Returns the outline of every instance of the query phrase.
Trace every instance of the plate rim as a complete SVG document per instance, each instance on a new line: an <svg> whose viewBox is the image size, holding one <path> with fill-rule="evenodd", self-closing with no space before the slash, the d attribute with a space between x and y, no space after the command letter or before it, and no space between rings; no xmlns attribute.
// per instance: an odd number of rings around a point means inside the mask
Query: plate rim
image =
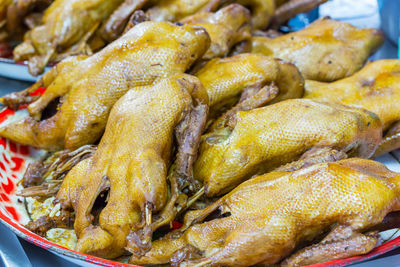
<svg viewBox="0 0 400 267"><path fill-rule="evenodd" d="M28 229L17 223L13 222L13 220L5 215L0 210L0 222L13 232L18 236L29 242L46 250L50 250L59 254L83 261L99 265L100 266L112 267L116 266L131 267L140 267L140 266L124 263L97 257L72 250L50 241L28 230ZM369 260L384 254L385 253L400 247L400 236L399 236L381 245L376 247L368 253L363 255L355 256L343 259L339 259L323 263L316 264L308 266L317 267L344 266Z"/></svg>

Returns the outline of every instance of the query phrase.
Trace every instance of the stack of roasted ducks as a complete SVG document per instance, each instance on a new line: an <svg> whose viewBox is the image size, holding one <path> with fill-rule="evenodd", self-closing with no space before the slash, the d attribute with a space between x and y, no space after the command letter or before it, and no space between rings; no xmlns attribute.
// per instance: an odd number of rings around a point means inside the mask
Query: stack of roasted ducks
<svg viewBox="0 0 400 267"><path fill-rule="evenodd" d="M378 244L381 230L400 227L400 175L389 170L383 165L369 159L400 147L400 60L382 60L365 64L366 60L383 42L383 35L377 29L362 29L323 17L301 31L284 34L276 29L295 14L311 9L325 1L223 0L186 1L182 0L74 0L36 1L13 0L0 2L5 26L12 24L12 11L23 12L26 22L35 17L37 23L24 35L24 41L13 50L17 60L29 60L30 70L37 75L49 61L61 61L31 87L0 99L4 105L17 110L27 105L26 117L0 123L0 136L48 151L44 159L29 166L23 179L24 189L18 194L41 203L52 202L47 212L28 223L28 229L44 236L53 228L71 229L76 235L75 251L112 259L129 254L132 265L169 264L176 266L241 266L278 264L292 266L306 265L368 253ZM41 95L33 94L39 87L47 90ZM36 13L50 3L42 17Z"/></svg>

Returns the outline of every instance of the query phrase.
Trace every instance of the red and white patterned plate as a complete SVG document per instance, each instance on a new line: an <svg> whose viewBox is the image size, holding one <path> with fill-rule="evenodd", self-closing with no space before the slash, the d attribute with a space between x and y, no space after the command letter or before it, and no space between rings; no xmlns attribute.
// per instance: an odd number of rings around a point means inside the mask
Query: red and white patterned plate
<svg viewBox="0 0 400 267"><path fill-rule="evenodd" d="M24 207L24 200L20 197L16 196L16 192L21 188L19 182L23 175L28 164L40 155L40 151L33 148L16 144L6 139L0 138L0 221L20 237L36 245L52 252L66 259L79 264L88 266L94 264L100 266L133 266L131 265L104 259L88 255L68 249L39 236L31 232L24 227L24 224L28 222L29 218ZM394 249L400 246L400 237L395 237L391 236L389 240L376 248L367 255L354 257L349 258L316 265L313 266L344 266L349 264L363 261L377 256ZM0 113L0 125L22 118L27 115L26 110L20 110L16 112L5 107ZM400 171L400 165L393 157L386 155L378 160L388 165L391 170Z"/></svg>

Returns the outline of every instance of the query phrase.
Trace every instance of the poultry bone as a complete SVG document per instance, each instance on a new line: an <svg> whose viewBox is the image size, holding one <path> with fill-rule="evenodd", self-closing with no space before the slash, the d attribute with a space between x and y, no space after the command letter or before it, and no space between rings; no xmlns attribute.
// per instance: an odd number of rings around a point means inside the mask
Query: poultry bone
<svg viewBox="0 0 400 267"><path fill-rule="evenodd" d="M223 111L231 108L236 105L234 108L227 112L214 124L218 125L226 121L230 114L239 110L250 110L268 104L274 103L291 98L298 98L303 97L304 81L298 69L292 64L260 54L240 54L235 56L227 58L217 58L210 61L195 74L200 80L207 91L209 96L210 114L210 119L216 119Z"/></svg>
<svg viewBox="0 0 400 267"><path fill-rule="evenodd" d="M400 147L400 60L394 59L392 60L381 60L369 63L365 67L355 74L349 77L330 83L325 83L308 80L306 83L306 91L305 98L316 99L324 101L336 102L341 104L363 108L373 112L379 116L383 125L383 130L387 132L377 150L375 155L380 155Z"/></svg>
<svg viewBox="0 0 400 267"><path fill-rule="evenodd" d="M88 40L100 24L102 22L110 16L123 0L55 0L45 12L42 20L43 24L26 33L24 38L24 42L17 46L14 51L14 57L16 61L29 60L29 71L34 75L41 74L49 61L65 57L69 55L90 53L90 49L87 44Z"/></svg>
<svg viewBox="0 0 400 267"><path fill-rule="evenodd" d="M387 213L400 210L400 175L388 170L383 164L370 160L353 158L331 163L323 163L293 172L274 172L253 178L243 183L231 192L203 210L191 211L186 214L184 227L154 242L151 251L141 258L133 256L129 263L141 265L170 263L174 266L244 266L277 264L287 257L280 265L287 266L303 266L367 253L376 246L378 239L378 232L372 228L382 223ZM306 246L312 241L314 245Z"/></svg>
<svg viewBox="0 0 400 267"><path fill-rule="evenodd" d="M1 99L2 102L14 107L32 100L29 93L41 86L47 88L46 92L27 107L31 116L22 120L0 126L0 136L7 138L22 144L34 146L49 150L59 150L65 148L73 150L87 144L92 144L100 138L104 130L110 110L116 101L130 89L137 86L152 85L156 79L184 72L197 59L202 57L209 47L210 39L204 28L188 25L178 26L165 22L144 22L134 27L121 38L112 43L98 53L88 58L76 57L67 59L59 64L43 77L41 81L24 91L12 94ZM48 106L52 105L58 98L59 102L56 114L44 116Z"/></svg>
<svg viewBox="0 0 400 267"><path fill-rule="evenodd" d="M306 28L296 32L283 35L276 38L261 37L253 37L251 51L255 53L261 53L291 62L299 68L305 79L321 81L334 81L351 75L360 69L369 56L382 45L384 38L382 32L376 29L359 29L346 23L333 20L326 18L322 18L312 23Z"/></svg>
<svg viewBox="0 0 400 267"><path fill-rule="evenodd" d="M247 111L239 111L231 118L234 122L213 130L203 136L198 158L194 166L194 177L204 184L204 192L209 197L220 195L228 192L240 183L254 176L266 173L280 167L279 170L294 170L312 164L329 160L337 160L347 156L367 158L371 157L381 140L382 134L382 125L377 115L366 110L333 103L327 103L305 99L290 99L268 106Z"/></svg>

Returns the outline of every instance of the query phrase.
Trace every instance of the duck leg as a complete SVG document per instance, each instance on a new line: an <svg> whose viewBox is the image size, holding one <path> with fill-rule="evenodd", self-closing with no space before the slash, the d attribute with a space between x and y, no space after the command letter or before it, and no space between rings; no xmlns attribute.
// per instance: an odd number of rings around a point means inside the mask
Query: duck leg
<svg viewBox="0 0 400 267"><path fill-rule="evenodd" d="M299 160L289 163L278 168L273 171L282 172L295 171L315 164L327 162L331 162L340 160L348 158L345 152L333 149L328 147L320 148L315 147L311 149L303 154Z"/></svg>

